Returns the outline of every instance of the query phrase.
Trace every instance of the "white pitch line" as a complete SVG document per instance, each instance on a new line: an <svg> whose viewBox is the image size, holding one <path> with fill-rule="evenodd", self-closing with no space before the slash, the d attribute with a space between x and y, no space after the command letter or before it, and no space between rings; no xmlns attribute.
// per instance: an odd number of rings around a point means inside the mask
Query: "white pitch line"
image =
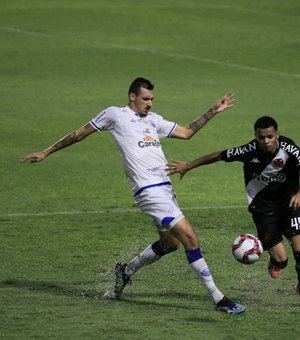
<svg viewBox="0 0 300 340"><path fill-rule="evenodd" d="M103 46L136 52L143 53L150 53L155 55L159 55L175 59L180 59L196 61L204 63L220 65L247 71L259 73L263 73L268 75L284 77L300 79L300 74L296 73L289 73L287 72L270 70L253 66L248 66L243 64L233 63L229 61L224 61L202 57L201 56L191 55L165 51L156 49L151 49L135 46L130 46L100 41L95 41L70 37L71 36L58 35L51 33L40 32L30 31L20 29L12 27L8 27L0 26L0 30L16 33L36 36L59 39L64 39L70 41L81 41L85 43L92 43L100 45L98 46Z"/></svg>
<svg viewBox="0 0 300 340"><path fill-rule="evenodd" d="M20 212L4 214L0 214L0 218L7 218L28 217L37 217L58 216L62 215L67 216L77 215L94 214L108 214L108 213L112 214L137 213L143 213L137 208L131 207L133 208L111 208L87 211L83 210L58 211L52 212ZM246 205L225 205L223 206L198 206L184 207L180 208L184 211L205 210L217 210L246 208Z"/></svg>
<svg viewBox="0 0 300 340"><path fill-rule="evenodd" d="M196 56L177 53L164 51L153 49L149 49L133 47L114 44L109 45L112 46L121 48L138 52L157 54L173 58L179 59L183 59L202 62L204 63L220 65L253 72L257 72L266 74L270 75L286 77L292 78L296 78L300 79L300 74L295 73L291 73L279 71L275 71L261 68L257 68L257 67L223 61Z"/></svg>
<svg viewBox="0 0 300 340"><path fill-rule="evenodd" d="M220 10L227 10L231 11L233 10L238 12L255 14L272 17L279 18L284 18L292 20L292 19L299 20L300 17L298 15L294 15L281 13L271 12L270 10L262 11L255 9L246 8L242 8L235 6L234 7L229 5L225 5L201 4L197 4L196 6L198 7L215 9Z"/></svg>

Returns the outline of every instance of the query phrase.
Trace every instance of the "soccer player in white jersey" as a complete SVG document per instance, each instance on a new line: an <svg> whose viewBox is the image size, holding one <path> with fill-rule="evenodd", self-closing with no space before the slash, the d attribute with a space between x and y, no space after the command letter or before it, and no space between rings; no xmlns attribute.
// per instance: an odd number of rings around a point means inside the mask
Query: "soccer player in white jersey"
<svg viewBox="0 0 300 340"><path fill-rule="evenodd" d="M125 172L130 182L136 203L141 210L153 217L160 239L150 245L137 256L126 264L118 262L115 267L115 287L112 297L120 298L124 288L129 282L133 274L142 267L158 260L163 256L178 249L181 243L184 246L188 262L210 294L216 309L228 313L239 314L245 311L245 307L230 300L218 289L214 282L210 271L200 249L198 237L190 222L186 219L177 203L170 179L164 169L167 162L160 143L160 138L167 137L185 139L189 139L205 125L212 117L228 108L232 107L234 103L234 93L229 93L219 100L206 112L193 122L185 126L174 123L151 111L154 97L154 86L149 80L142 78L137 78L131 84L128 91L128 105L124 107L110 107L104 110L82 127L70 133L43 151L32 153L23 157L21 161L37 162L41 161L50 154L82 140L96 131L108 131L118 146L123 162Z"/></svg>
<svg viewBox="0 0 300 340"><path fill-rule="evenodd" d="M278 125L274 118L267 116L258 118L254 125L255 138L246 144L221 151L217 151L189 162L174 161L167 166L170 174L180 173L182 178L188 171L194 168L219 161L231 162L238 161L243 163L244 178L248 202L248 209L252 216L258 232L258 236L262 242L264 249L268 251L270 255L268 265L268 271L271 277L275 279L279 277L282 270L288 265L288 254L283 241L283 235L289 240L295 261L295 267L298 280L295 291L300 296L300 196L299 183L300 161L300 148L290 139L278 134Z"/></svg>

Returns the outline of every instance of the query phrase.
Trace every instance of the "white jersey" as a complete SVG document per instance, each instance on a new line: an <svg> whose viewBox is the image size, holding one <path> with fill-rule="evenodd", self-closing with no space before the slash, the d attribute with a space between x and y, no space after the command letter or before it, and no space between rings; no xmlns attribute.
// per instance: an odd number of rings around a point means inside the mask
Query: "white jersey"
<svg viewBox="0 0 300 340"><path fill-rule="evenodd" d="M135 195L139 194L145 188L166 183L170 183L170 178L166 175L165 166L167 162L160 143L160 138L169 137L177 125L173 122L167 121L161 116L153 112L149 112L146 117L141 117L127 106L125 107L110 107L104 110L91 120L90 123L97 131L107 131L111 134L119 149L122 158L125 171Z"/></svg>

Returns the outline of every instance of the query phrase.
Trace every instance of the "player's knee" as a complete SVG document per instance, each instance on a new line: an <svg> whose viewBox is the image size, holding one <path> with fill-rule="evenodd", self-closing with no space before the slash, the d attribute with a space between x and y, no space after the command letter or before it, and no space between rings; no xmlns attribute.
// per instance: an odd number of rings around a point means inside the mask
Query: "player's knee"
<svg viewBox="0 0 300 340"><path fill-rule="evenodd" d="M162 243L161 245L165 252L167 254L171 252L177 251L180 247L181 243L177 239L173 238L171 242L170 241L164 244Z"/></svg>
<svg viewBox="0 0 300 340"><path fill-rule="evenodd" d="M197 233L191 232L186 234L186 238L188 246L190 249L194 249L199 247L199 239L197 235L195 234Z"/></svg>
<svg viewBox="0 0 300 340"><path fill-rule="evenodd" d="M157 255L162 256L166 255L179 249L180 245L180 242L176 240L173 240L171 243L170 241L166 242L162 242L160 239L152 244L152 249Z"/></svg>
<svg viewBox="0 0 300 340"><path fill-rule="evenodd" d="M180 248L180 242L175 242L177 243L174 243L170 245L168 245L167 249L166 247L166 252L168 253L176 251Z"/></svg>

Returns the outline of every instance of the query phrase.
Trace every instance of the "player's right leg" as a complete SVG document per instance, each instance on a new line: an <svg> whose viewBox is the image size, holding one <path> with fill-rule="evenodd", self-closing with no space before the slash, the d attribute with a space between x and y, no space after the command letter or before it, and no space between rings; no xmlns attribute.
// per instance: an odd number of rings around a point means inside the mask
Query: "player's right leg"
<svg viewBox="0 0 300 340"><path fill-rule="evenodd" d="M167 231L158 231L159 235L159 239L145 248L141 253L128 262L128 264L119 262L115 264L115 279L114 298L121 298L125 286L131 282L131 277L142 267L153 263L160 259L165 255L177 250L180 246L180 242L173 236Z"/></svg>
<svg viewBox="0 0 300 340"><path fill-rule="evenodd" d="M167 231L158 231L159 235L159 240L158 240L151 244L144 250L127 264L125 272L130 277L142 267L153 263L160 259L164 256L178 249L180 245L179 241Z"/></svg>

